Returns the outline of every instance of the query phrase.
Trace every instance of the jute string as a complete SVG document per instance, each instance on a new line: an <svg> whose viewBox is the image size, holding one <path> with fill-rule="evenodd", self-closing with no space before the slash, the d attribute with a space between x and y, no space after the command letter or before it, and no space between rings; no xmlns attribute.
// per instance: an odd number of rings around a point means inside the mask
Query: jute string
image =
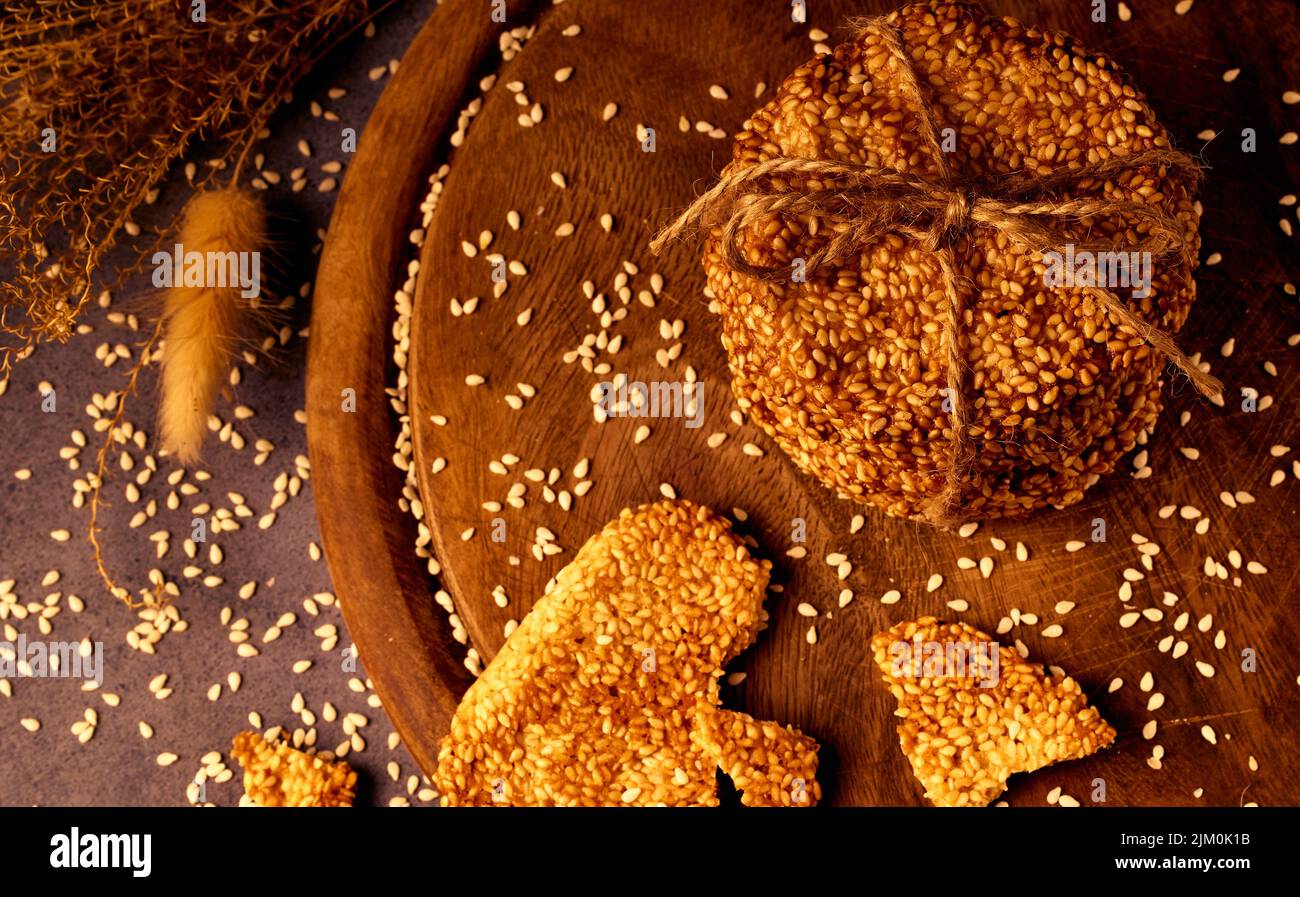
<svg viewBox="0 0 1300 897"><path fill-rule="evenodd" d="M786 281L791 269L756 266L748 262L740 245L744 230L783 215L811 221L810 234L825 219L833 232L823 247L804 260L804 274L855 253L890 233L905 236L937 259L944 287L945 369L952 432L950 461L943 491L927 505L923 515L929 522L947 526L960 520L961 489L975 457L968 423L970 400L965 394L962 337L967 286L957 272L956 246L973 228L989 228L1033 253L1064 252L1069 244L1078 252L1177 253L1190 266L1193 250L1176 219L1153 205L1092 197L1060 200L1057 195L1143 167L1164 169L1167 177L1185 179L1191 189L1199 181L1201 170L1189 156L1172 149L1155 149L1037 177L1019 173L976 179L955 177L942 146L939 125L895 28L879 18L861 24L879 37L895 61L900 90L920 111L920 133L940 173L936 182L890 169L835 161L778 157L729 172L656 236L650 246L657 255L669 242L702 227L720 227L722 256L732 269L766 281ZM1203 396L1219 395L1223 384L1202 370L1180 350L1169 334L1141 318L1111 291L1101 287L1082 287L1116 322L1134 332L1188 377ZM1123 217L1136 239L1120 234L1109 240L1074 239L1068 224L1096 217ZM786 178L799 179L802 188L791 187Z"/></svg>

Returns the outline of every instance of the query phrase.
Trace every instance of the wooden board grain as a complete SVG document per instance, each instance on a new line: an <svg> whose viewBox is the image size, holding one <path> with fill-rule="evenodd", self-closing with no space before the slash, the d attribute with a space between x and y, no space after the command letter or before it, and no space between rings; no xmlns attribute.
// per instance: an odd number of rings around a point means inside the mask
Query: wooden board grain
<svg viewBox="0 0 1300 897"><path fill-rule="evenodd" d="M870 663L865 642L881 627L926 613L962 619L989 631L1013 608L1041 619L1013 630L1035 659L1072 672L1121 734L1115 749L1014 781L1008 800L1031 805L1056 786L1086 802L1101 777L1109 804L1300 802L1300 767L1288 747L1298 731L1294 543L1296 477L1270 488L1271 472L1291 469L1292 455L1271 458L1269 446L1296 442L1294 350L1284 337L1300 329L1295 300L1281 285L1296 276L1295 243L1277 226L1300 169L1277 135L1298 125L1280 94L1300 82L1295 59L1300 37L1293 6L1279 1L1208 14L1142 9L1132 22L1093 23L1086 4L992 2L993 11L1075 34L1086 46L1108 50L1144 89L1177 140L1212 167L1204 192L1203 256L1220 251L1224 261L1199 271L1201 297L1179 342L1210 357L1230 388L1227 408L1215 409L1171 382L1166 412L1147 449L1155 474L1141 481L1119 471L1073 509L987 525L967 540L842 503L793 468L755 426L735 424L717 322L708 312L696 246L682 246L656 260L645 247L654 231L708 184L729 156L731 143L694 130L701 119L732 134L789 70L811 55L810 25L843 37L845 17L887 11L884 3L813 4L809 26L794 25L784 4L643 2L513 6L509 23L537 28L515 59L499 64L494 29L480 5L452 0L429 23L460 69L440 65L418 40L380 106L431 102L440 115L410 140L423 148L469 98L467 75L498 74L462 145L449 154L451 174L424 243L413 325L410 403L421 492L444 581L472 643L486 660L577 547L623 507L659 498L661 482L724 513L738 507L783 591L770 597L771 625L735 666L747 679L724 693L729 706L799 726L824 744L823 780L828 801L845 804L914 804L922 801L893 735L893 704ZM356 360L357 335L320 309L363 301L388 308L393 272L360 272L333 263L362 232L399 242L411 224L388 183L426 175L432 165L377 149L376 112L348 181L328 240L312 334L352 360L342 372L313 347L313 460L326 546L348 622L386 707L426 770L460 682L442 678L452 658L414 558L383 557L396 579L411 574L399 597L355 577L375 560L375 533L359 541L357 529L405 524L358 513L357 484L334 463L327 479L317 458L345 449L386 463L392 446L377 419L360 435L329 415L341 378L375 378L376 358ZM696 430L672 419L592 421L589 391L602 378L560 359L601 326L580 286L587 279L627 316L609 330L624 337L616 369L643 381L681 379L690 364L704 387L705 424ZM1141 568L1134 532L1162 545L1151 571L1134 589L1133 609L1160 609L1163 619L1120 627L1122 572ZM592 488L565 513L524 470L559 471L553 492L575 489L573 467L590 457ZM1203 574L1206 554L1226 564L1233 549L1268 566L1269 575L1239 574L1241 585ZM682 357L665 370L656 362L662 320L685 322ZM1193 505L1213 519L1209 533L1197 536L1192 521L1157 514L1166 504ZM491 252L527 266L494 298ZM522 128L512 83L546 111L538 127ZM552 530L564 552L539 562L530 553L539 525ZM524 509L487 510L517 481L528 487ZM436 664L389 656L382 632L417 654L422 643ZM1089 539L1096 519L1105 520L1109 541L1067 554L1066 541ZM1271 409L1241 411L1242 386L1273 396ZM1152 713L1137 683L1148 670L1166 705ZM831 551L847 554L855 568L844 583L822 559ZM993 576L958 569L958 557L995 557ZM652 309L637 300L654 271L667 283ZM627 261L637 265L626 307L613 287ZM1220 491L1250 491L1257 501L1232 510L1219 501ZM521 382L537 388L519 411L505 403ZM799 526L806 525L806 559L786 557ZM656 129L655 153L641 151L636 124ZM451 315L451 300L480 299L473 315ZM491 244L470 259L461 248L491 230ZM1241 153L1241 130L1257 131L1258 152ZM503 476L488 467L508 453L519 457ZM935 571L947 577L942 589L927 595L924 584ZM1159 772L1147 765L1155 744L1166 751ZM1240 671L1243 650L1256 653L1256 672ZM796 613L801 601L823 612L814 622ZM1216 349L1233 334L1236 353L1222 360ZM877 598L897 587L904 600L886 607ZM1213 679L1196 673L1194 659L1214 664ZM607 211L617 222L608 235L595 222ZM1061 639L1040 635L1052 621L1065 627ZM714 82L730 90L730 101L709 97ZM643 444L632 443L641 422L654 430ZM845 586L856 594L848 608L835 607ZM715 450L704 439L720 430L729 438ZM1152 717L1160 722L1154 740L1140 734ZM861 511L867 523L851 536L850 518ZM1017 541L1030 547L1028 561L1013 559ZM511 209L523 218L517 233L505 223ZM554 236L565 221L577 226L572 237ZM1077 606L1062 618L1053 609L1062 600ZM600 113L612 101L620 111L607 123ZM571 65L573 77L559 84L553 73ZM504 608L492 599L497 585L510 597ZM446 704L441 711L415 711L420 702ZM1188 653L1176 661L1169 652L1182 639ZM1203 725L1214 726L1217 746L1202 738ZM515 317L530 307L534 319L522 328ZM1201 130L1224 131L1202 148ZM751 98L759 80L770 86L760 101ZM366 501L391 506L392 492Z"/></svg>

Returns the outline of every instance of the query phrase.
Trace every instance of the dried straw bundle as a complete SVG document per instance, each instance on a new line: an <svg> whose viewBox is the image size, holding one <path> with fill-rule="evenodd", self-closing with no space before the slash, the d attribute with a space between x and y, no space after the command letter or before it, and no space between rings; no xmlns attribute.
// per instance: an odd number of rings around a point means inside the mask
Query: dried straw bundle
<svg viewBox="0 0 1300 897"><path fill-rule="evenodd" d="M203 21L195 21L195 6L178 0L14 0L6 2L0 37L0 307L0 378L43 339L66 340L90 297L91 274L99 268L141 204L152 201L157 183L196 141L205 141L213 154L196 179L197 186L244 154L294 84L345 34L389 3L364 0L250 0L207 4ZM135 270L148 255L148 247L124 272Z"/></svg>

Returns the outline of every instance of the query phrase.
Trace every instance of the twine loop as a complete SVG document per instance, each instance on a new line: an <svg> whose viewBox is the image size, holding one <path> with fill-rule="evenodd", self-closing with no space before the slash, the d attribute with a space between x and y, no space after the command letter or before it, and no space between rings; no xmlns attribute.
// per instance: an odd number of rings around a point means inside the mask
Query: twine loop
<svg viewBox="0 0 1300 897"><path fill-rule="evenodd" d="M951 403L950 463L941 493L927 503L921 517L940 526L959 522L962 485L975 455L968 424L970 399L963 391L965 368L961 340L965 326L965 281L957 274L956 248L978 228L990 229L1031 253L1096 252L1178 254L1186 266L1194 262L1194 248L1178 220L1155 205L1089 196L1064 200L1060 196L1148 166L1195 187L1202 171L1189 156L1171 148L1159 148L1041 175L1015 173L977 179L955 177L941 144L939 123L923 92L897 30L882 18L861 22L863 31L877 35L893 59L901 91L919 109L922 136L940 173L936 181L892 169L830 160L778 157L731 169L651 241L655 253L690 229L719 228L720 250L731 269L766 281L785 282L793 275L790 267L751 264L741 247L744 232L760 230L778 215L808 222L808 237L824 237L824 245L801 261L804 277L821 267L856 254L887 235L902 235L936 259L944 286L945 388ZM1138 335L1189 379L1203 396L1221 394L1222 384L1185 355L1167 333L1141 318L1110 290L1099 286L1081 286L1106 314ZM1086 233L1089 218L1121 218L1133 224L1110 240L1076 238L1074 225Z"/></svg>

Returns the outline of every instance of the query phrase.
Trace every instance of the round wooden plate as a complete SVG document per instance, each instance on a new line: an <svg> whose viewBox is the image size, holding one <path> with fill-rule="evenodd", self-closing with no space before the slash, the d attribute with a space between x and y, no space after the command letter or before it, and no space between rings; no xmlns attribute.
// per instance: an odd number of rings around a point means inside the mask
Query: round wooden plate
<svg viewBox="0 0 1300 897"><path fill-rule="evenodd" d="M430 171L446 159L451 173L423 245L412 327L410 406L420 490L443 580L471 642L486 663L575 550L623 507L660 499L663 486L733 517L774 565L769 627L732 669L746 678L723 692L726 705L797 726L822 742L825 798L839 804L914 804L924 802L894 736L893 705L866 652L872 632L924 614L968 621L990 633L1013 609L1039 617L1002 637L1074 675L1121 733L1118 745L1098 756L1012 780L1011 803L1040 803L1053 787L1086 801L1102 777L1110 804L1294 801L1297 760L1273 729L1296 733L1293 594L1295 479L1270 490L1270 472L1291 465L1266 449L1294 438L1294 376L1268 380L1259 365L1292 359L1282 337L1297 329L1295 309L1276 302L1289 258L1265 183L1297 176L1295 163L1224 152L1206 189L1205 246L1228 254L1223 266L1201 270L1202 298L1179 342L1204 351L1236 332L1237 353L1214 367L1235 396L1242 385L1273 393L1274 409L1252 414L1197 402L1186 385L1170 384L1168 408L1148 449L1155 475L1138 481L1119 471L1076 507L1018 522L987 524L967 540L842 503L796 470L752 424L736 423L717 323L703 296L698 246L682 245L656 260L647 240L714 177L730 155L730 136L790 70L812 54L811 26L843 39L846 16L885 12L884 3L818 2L807 25L792 23L788 4L723 0L684 8L668 0L621 3L510 4L505 26L474 0L449 0L422 30L369 121L337 206L316 285L308 408L313 481L327 557L349 628L388 713L426 773L468 677L422 562L413 556L414 524L395 507L402 479L391 463L396 424L387 400L392 293L405 274L409 232ZM1220 75L1252 40L1300 44L1295 29L1268 24L1286 11L1267 3L1248 29L1227 34L1206 17L1177 17L1180 32L1206 59L1176 68L1138 47L1175 24L1171 11L1122 25L1095 25L1079 3L993 3L996 12L1076 34L1086 45L1111 48L1189 149L1210 110L1242 108ZM619 371L641 382L686 380L689 365L704 392L703 427L674 418L593 420L590 390ZM606 374L563 359L603 328L583 281L621 318L607 328L623 340ZM1154 568L1135 589L1131 610L1158 609L1162 617L1121 628L1123 570L1141 567L1133 533L1161 543ZM1206 554L1224 561L1232 548L1272 569L1268 576L1205 576ZM462 144L448 154L448 137L485 74L497 74ZM1192 521L1157 514L1165 504L1194 505L1214 518L1210 533L1196 536ZM523 24L536 29L517 56L502 64L497 34ZM1137 682L1150 670L1166 706L1152 714ZM1105 520L1109 541L1067 553L1065 542L1090 539L1096 518ZM550 530L562 552L535 558L539 526ZM495 255L514 265L503 294L494 295ZM1258 503L1229 510L1219 491L1252 491ZM854 567L843 581L825 557L844 553ZM991 577L957 562L993 557ZM1174 661L1163 639L1187 641L1187 656ZM357 391L356 413L339 408L344 388ZM534 127L518 123L537 102L545 113ZM1259 655L1255 673L1239 671L1245 649ZM1167 757L1158 773L1146 762L1158 743ZM654 129L654 152L646 152L637 125ZM1155 741L1139 734L1150 718L1161 721ZM522 509L507 504L514 485L524 485ZM1215 678L1198 675L1193 660L1214 663ZM1215 747L1200 735L1205 723L1221 734ZM1043 628L1059 621L1065 636L1046 639ZM879 596L895 588L903 600L883 606ZM934 572L947 577L938 591L925 591ZM1199 462L1178 454L1180 446L1200 449ZM731 99L711 97L709 85L724 85ZM804 601L819 611L813 620L796 611ZM477 297L472 315L451 309Z"/></svg>

